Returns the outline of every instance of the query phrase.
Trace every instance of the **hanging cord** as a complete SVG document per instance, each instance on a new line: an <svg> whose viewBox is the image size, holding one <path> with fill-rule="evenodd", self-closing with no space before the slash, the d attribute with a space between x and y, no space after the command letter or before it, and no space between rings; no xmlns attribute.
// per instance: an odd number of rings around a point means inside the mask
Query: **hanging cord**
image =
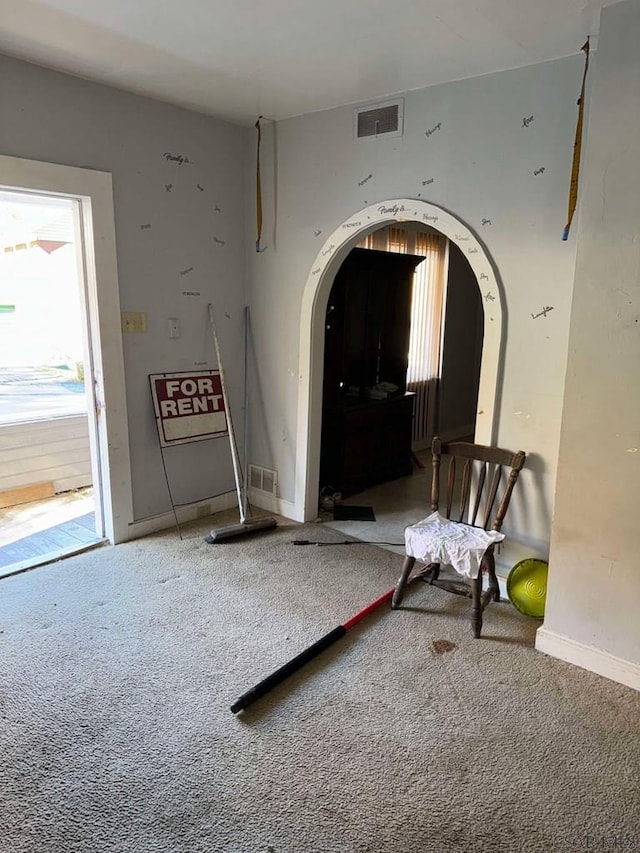
<svg viewBox="0 0 640 853"><path fill-rule="evenodd" d="M254 126L257 131L256 169L256 205L257 227L256 250L259 253L264 250L260 246L261 241L263 220L261 179L260 164L261 130L260 121L264 116L259 116Z"/></svg>
<svg viewBox="0 0 640 853"><path fill-rule="evenodd" d="M589 38L581 48L585 55L585 62L580 95L578 102L578 115L575 138L569 197L568 214L568 219L561 239L565 242L568 238L572 220L577 205L578 187L582 141L584 112L585 88L587 74L589 63L589 51L590 47Z"/></svg>

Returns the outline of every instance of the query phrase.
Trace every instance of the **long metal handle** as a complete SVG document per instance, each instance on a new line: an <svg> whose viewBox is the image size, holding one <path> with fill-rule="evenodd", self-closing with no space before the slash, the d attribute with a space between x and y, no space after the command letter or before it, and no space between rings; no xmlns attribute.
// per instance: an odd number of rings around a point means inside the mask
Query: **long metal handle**
<svg viewBox="0 0 640 853"><path fill-rule="evenodd" d="M208 313L213 335L216 354L222 389L223 399L225 407L234 473L240 518L240 524L245 524L245 516L242 493L242 473L236 445L229 402L223 366L219 346L214 313L212 304L208 304Z"/></svg>
<svg viewBox="0 0 640 853"><path fill-rule="evenodd" d="M243 511L246 517L247 509L247 481L249 469L248 466L248 431L249 427L248 414L249 398L248 375L248 346L249 324L249 306L245 306L244 315L244 425L243 436L244 472L245 476L243 480Z"/></svg>

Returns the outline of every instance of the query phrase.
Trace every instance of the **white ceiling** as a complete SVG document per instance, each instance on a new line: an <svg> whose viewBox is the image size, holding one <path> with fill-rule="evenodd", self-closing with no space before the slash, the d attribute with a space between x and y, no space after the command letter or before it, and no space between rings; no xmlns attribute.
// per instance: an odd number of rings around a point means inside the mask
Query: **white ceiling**
<svg viewBox="0 0 640 853"><path fill-rule="evenodd" d="M600 9L618 0L315 0L53 0L0 0L0 52L247 125L261 114L274 120L350 103L363 102L430 85L536 63L578 53L587 36L597 34Z"/></svg>

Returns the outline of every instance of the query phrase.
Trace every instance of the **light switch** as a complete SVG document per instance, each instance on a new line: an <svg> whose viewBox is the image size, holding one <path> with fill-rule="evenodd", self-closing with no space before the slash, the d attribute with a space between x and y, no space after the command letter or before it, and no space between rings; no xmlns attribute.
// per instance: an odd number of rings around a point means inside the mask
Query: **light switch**
<svg viewBox="0 0 640 853"><path fill-rule="evenodd" d="M121 316L122 324L122 331L128 333L143 333L147 331L147 317L146 313L140 312L123 312Z"/></svg>
<svg viewBox="0 0 640 853"><path fill-rule="evenodd" d="M169 338L180 338L180 324L178 318L168 318L167 324Z"/></svg>

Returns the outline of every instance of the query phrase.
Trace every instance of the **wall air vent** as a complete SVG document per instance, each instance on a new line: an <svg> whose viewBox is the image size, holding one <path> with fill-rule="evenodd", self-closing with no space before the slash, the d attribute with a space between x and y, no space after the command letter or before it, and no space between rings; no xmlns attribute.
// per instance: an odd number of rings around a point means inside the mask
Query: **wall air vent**
<svg viewBox="0 0 640 853"><path fill-rule="evenodd" d="M275 496L277 492L277 472L257 465L249 464L249 485L251 488L266 492Z"/></svg>
<svg viewBox="0 0 640 853"><path fill-rule="evenodd" d="M403 132L403 118L404 102L402 98L396 100L358 108L354 112L354 131L357 139L377 138L381 136L401 136Z"/></svg>

